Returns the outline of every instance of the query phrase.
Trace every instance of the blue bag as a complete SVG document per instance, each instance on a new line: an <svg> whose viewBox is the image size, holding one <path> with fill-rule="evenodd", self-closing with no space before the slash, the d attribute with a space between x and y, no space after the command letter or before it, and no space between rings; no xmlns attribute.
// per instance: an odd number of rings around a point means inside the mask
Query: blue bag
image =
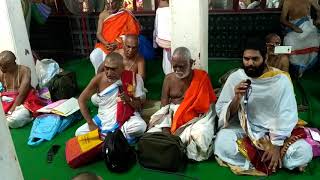
<svg viewBox="0 0 320 180"><path fill-rule="evenodd" d="M55 135L62 132L63 131L72 124L72 123L81 118L81 114L80 111L78 111L67 117L62 117L58 115L54 114L44 114L39 116L34 120L30 135L28 141L28 145L34 146L38 145L44 141L48 141L52 140Z"/></svg>
<svg viewBox="0 0 320 180"><path fill-rule="evenodd" d="M155 55L154 49L152 44L145 36L141 35L139 35L139 53L143 56L145 60L150 60L154 59L154 53Z"/></svg>

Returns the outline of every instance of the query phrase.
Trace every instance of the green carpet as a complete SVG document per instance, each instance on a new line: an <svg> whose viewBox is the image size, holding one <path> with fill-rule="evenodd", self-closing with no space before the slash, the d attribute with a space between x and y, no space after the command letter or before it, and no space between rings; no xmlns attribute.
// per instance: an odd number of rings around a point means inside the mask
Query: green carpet
<svg viewBox="0 0 320 180"><path fill-rule="evenodd" d="M66 180L80 172L87 171L93 172L101 176L106 180L111 179L134 179L138 180L151 179L153 180L158 179L188 179L192 178L197 179L211 179L215 178L230 179L311 179L320 178L320 166L319 159L314 159L304 174L295 174L286 170L281 170L275 174L269 177L235 176L228 168L220 167L213 159L199 163L189 163L186 170L183 174L189 177L151 171L143 169L138 165L134 166L129 172L122 174L115 174L108 171L102 161L93 163L81 168L73 169L66 164L64 150L66 141L73 137L76 129L86 121L82 120L75 124L64 132L58 135L51 141L43 143L36 147L31 147L27 145L27 140L29 136L32 123L23 128L11 130L12 135L21 167L26 180ZM299 81L307 93L307 98L310 104L311 108L308 112L299 113L299 116L312 124L320 128L320 97L318 90L320 87L317 77L320 73L308 73ZM161 61L149 61L147 64L147 78L145 85L149 92L148 99L160 99L163 77ZM93 68L87 59L69 61L61 66L64 68L76 72L79 87L82 89L88 84L94 73ZM214 87L219 87L218 78L223 74L229 70L240 65L240 61L215 61L211 60L209 63L209 73ZM47 152L53 144L62 145L51 164L46 163ZM298 105L301 101L302 92L295 87ZM91 107L91 113L94 114L97 110Z"/></svg>

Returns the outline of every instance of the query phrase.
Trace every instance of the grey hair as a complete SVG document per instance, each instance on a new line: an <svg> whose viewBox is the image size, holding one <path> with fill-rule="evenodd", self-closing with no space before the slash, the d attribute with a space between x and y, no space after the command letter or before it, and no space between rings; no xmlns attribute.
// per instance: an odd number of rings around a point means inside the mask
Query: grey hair
<svg viewBox="0 0 320 180"><path fill-rule="evenodd" d="M120 64L123 65L123 59L122 55L116 52L111 52L113 53L108 54L105 59L105 62L107 60L112 61L116 61Z"/></svg>
<svg viewBox="0 0 320 180"><path fill-rule="evenodd" d="M175 49L173 53L173 56L179 56L186 60L191 60L189 61L193 60L191 58L191 53L189 49L185 47L179 47Z"/></svg>

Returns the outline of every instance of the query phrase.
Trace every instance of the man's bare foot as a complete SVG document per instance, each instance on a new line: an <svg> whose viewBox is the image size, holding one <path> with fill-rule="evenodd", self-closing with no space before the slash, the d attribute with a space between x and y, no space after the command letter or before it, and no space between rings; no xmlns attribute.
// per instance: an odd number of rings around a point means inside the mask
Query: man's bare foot
<svg viewBox="0 0 320 180"><path fill-rule="evenodd" d="M307 165L303 165L303 166L298 167L298 171L301 172L305 172Z"/></svg>

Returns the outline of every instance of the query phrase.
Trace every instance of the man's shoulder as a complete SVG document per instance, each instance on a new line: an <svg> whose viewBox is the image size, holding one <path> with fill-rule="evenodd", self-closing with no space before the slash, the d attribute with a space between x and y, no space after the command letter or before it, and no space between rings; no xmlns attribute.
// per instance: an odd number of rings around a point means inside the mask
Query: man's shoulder
<svg viewBox="0 0 320 180"><path fill-rule="evenodd" d="M19 64L20 71L23 73L30 73L31 71L31 70L28 66L20 65Z"/></svg>
<svg viewBox="0 0 320 180"><path fill-rule="evenodd" d="M137 62L139 63L140 61L140 63L145 61L144 57L140 54L138 52L137 57Z"/></svg>

